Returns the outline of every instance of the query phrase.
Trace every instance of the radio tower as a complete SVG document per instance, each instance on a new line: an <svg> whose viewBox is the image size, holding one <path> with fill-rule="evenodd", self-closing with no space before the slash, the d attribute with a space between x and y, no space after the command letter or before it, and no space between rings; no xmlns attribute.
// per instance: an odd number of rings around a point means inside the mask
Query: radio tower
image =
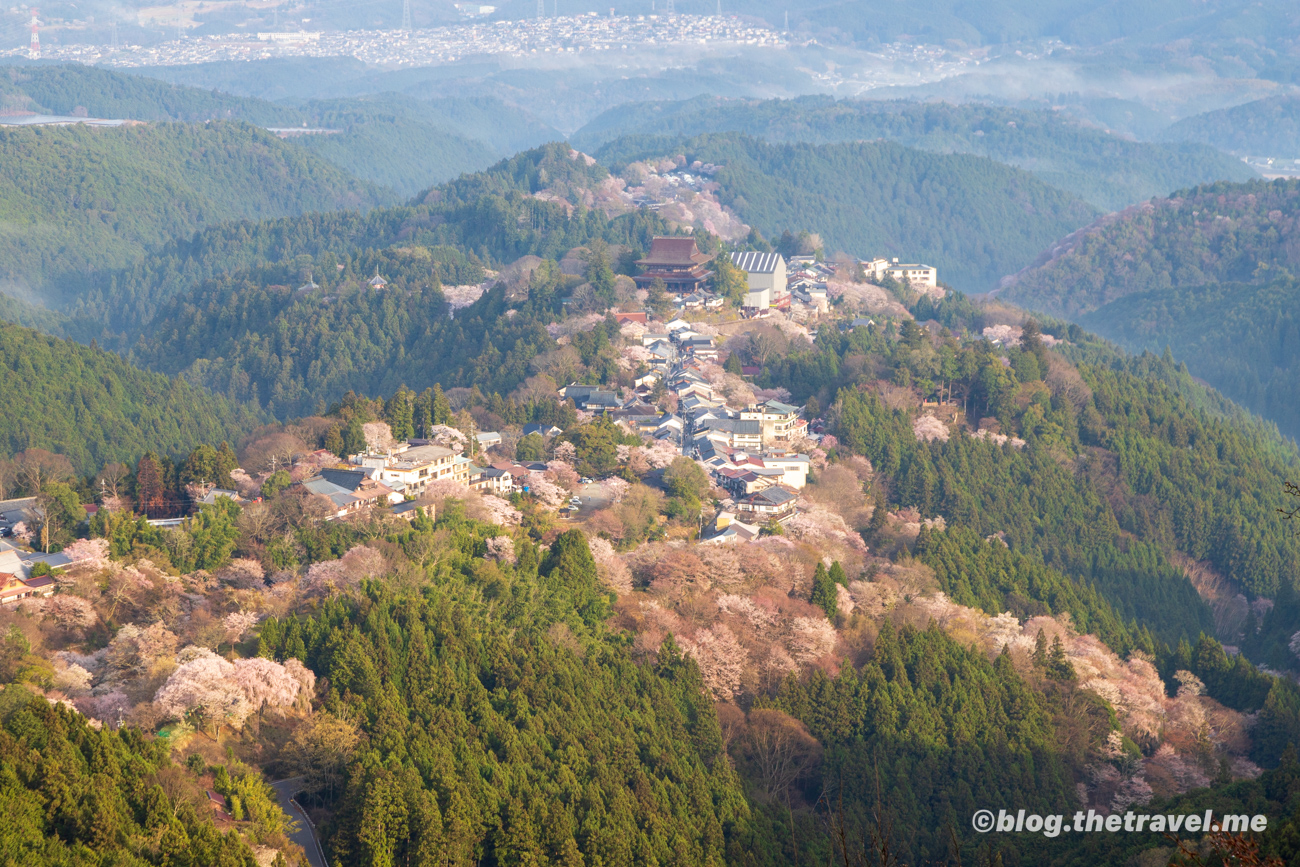
<svg viewBox="0 0 1300 867"><path fill-rule="evenodd" d="M401 29L406 32L412 31L411 9L410 0L403 0L403 8Z"/></svg>
<svg viewBox="0 0 1300 867"><path fill-rule="evenodd" d="M41 49L39 37L39 9L32 7L31 10L30 32L31 30L29 53L30 59L39 59L41 56Z"/></svg>
<svg viewBox="0 0 1300 867"><path fill-rule="evenodd" d="M666 13L669 17L675 15L674 0L666 0Z"/></svg>
<svg viewBox="0 0 1300 867"><path fill-rule="evenodd" d="M537 18L541 19L545 17L545 0L537 0Z"/></svg>

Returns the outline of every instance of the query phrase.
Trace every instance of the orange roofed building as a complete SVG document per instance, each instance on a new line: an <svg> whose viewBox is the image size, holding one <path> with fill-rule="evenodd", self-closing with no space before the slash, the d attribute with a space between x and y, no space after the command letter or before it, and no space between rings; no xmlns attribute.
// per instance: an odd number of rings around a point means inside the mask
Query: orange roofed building
<svg viewBox="0 0 1300 867"><path fill-rule="evenodd" d="M693 293L702 290L713 272L706 267L713 257L700 251L693 237L687 236L654 237L649 255L636 262L643 272L634 278L639 289L649 289L656 278L662 280L669 292L676 294Z"/></svg>

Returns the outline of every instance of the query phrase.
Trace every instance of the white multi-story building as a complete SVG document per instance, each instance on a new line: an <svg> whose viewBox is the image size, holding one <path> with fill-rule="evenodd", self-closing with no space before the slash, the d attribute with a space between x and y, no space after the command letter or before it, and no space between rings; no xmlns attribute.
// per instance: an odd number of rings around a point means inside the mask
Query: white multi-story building
<svg viewBox="0 0 1300 867"><path fill-rule="evenodd" d="M887 260L882 257L862 262L861 264L868 279L877 282L887 275L898 282L937 287L937 268L923 264L900 264L898 259Z"/></svg>
<svg viewBox="0 0 1300 867"><path fill-rule="evenodd" d="M732 263L739 269L746 273L748 290L743 306L755 310L765 310L773 306L781 306L790 293L787 287L787 270L785 261L780 254L748 251L731 254Z"/></svg>
<svg viewBox="0 0 1300 867"><path fill-rule="evenodd" d="M461 456L449 448L432 444L413 446L403 444L397 448L384 454L363 454L352 456L352 463L369 471L373 478L413 499L422 495L430 482L446 480L456 481L467 485L469 459Z"/></svg>
<svg viewBox="0 0 1300 867"><path fill-rule="evenodd" d="M742 420L760 422L763 445L783 444L805 435L807 431L807 422L799 416L799 408L773 400L764 403L750 405L739 413Z"/></svg>

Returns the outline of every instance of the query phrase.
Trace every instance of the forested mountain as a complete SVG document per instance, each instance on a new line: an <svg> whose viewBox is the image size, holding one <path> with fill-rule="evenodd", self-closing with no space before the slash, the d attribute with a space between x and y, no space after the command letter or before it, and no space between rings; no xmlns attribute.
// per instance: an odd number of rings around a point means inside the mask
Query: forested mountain
<svg viewBox="0 0 1300 867"><path fill-rule="evenodd" d="M1200 144L1163 145L1126 140L1048 111L1027 111L988 105L845 100L817 97L760 101L702 97L677 103L641 103L619 106L596 118L572 136L574 146L592 151L620 136L642 134L692 136L710 132L738 131L773 142L807 142L817 144L885 139L930 152L976 154L1021 168L1047 183L1078 196L1098 208L1109 211L1193 185L1220 180L1245 181L1255 174L1238 160Z"/></svg>
<svg viewBox="0 0 1300 867"><path fill-rule="evenodd" d="M440 100L435 103L391 94L374 97L307 102L298 109L311 125L341 130L340 134L299 136L293 140L360 178L395 189L403 196L410 196L465 173L482 170L502 157L562 137L559 133L518 110L494 101Z"/></svg>
<svg viewBox="0 0 1300 867"><path fill-rule="evenodd" d="M283 416L308 413L350 390L373 394L433 375L507 392L529 375L529 360L552 342L543 327L561 314L560 291L574 288L557 269L541 275L529 291L536 303L524 315L503 319L505 289L496 289L453 317L439 287L481 283L485 266L498 268L530 254L555 259L596 239L646 250L653 235L668 229L653 213L641 211L610 219L597 210L569 214L564 204L531 197L539 175L584 185L607 175L604 168L573 157L565 144L521 154L487 172L435 189L424 204L401 208L310 215L260 223L234 223L213 227L100 279L62 315L31 308L7 311L16 318L126 352L139 364L201 383L238 401L253 400ZM389 286L374 292L366 282L378 272Z"/></svg>
<svg viewBox="0 0 1300 867"><path fill-rule="evenodd" d="M720 185L719 199L766 236L815 225L828 252L842 251L859 256L883 255L937 266L941 280L971 291L991 288L1000 275L1013 271L1054 239L1086 223L1096 212L1087 204L1021 171L978 156L933 154L890 143L770 144L745 135L723 133L684 140L667 137L630 137L612 142L597 152L602 162L616 166L638 159L685 153L688 162L697 160L721 166L712 179Z"/></svg>
<svg viewBox="0 0 1300 867"><path fill-rule="evenodd" d="M1008 279L999 296L1031 308L1071 318L1133 350L1171 348L1190 370L1245 406L1278 423L1289 436L1300 434L1294 367L1297 352L1291 310L1296 285L1291 273L1300 268L1296 229L1300 214L1300 182L1281 180L1240 185L1218 184L1190 189L1104 219L1062 241L1032 267Z"/></svg>
<svg viewBox="0 0 1300 867"><path fill-rule="evenodd" d="M1267 98L1228 108L1188 117L1172 125L1160 136L1173 141L1198 142L1240 155L1265 156L1288 160L1300 159L1300 96L1285 95Z"/></svg>
<svg viewBox="0 0 1300 867"><path fill-rule="evenodd" d="M291 136L284 146L305 148L359 179L396 190L403 198L469 171L481 170L502 157L563 136L521 110L492 99L444 99L424 100L393 94L287 103L237 96L214 90L167 83L155 78L72 64L6 67L0 73L0 109L69 115L82 111L90 116L148 121L243 120L252 125L277 128L304 127L337 130L335 134Z"/></svg>
<svg viewBox="0 0 1300 867"><path fill-rule="evenodd" d="M1129 295L1078 318L1081 324L1135 351L1146 349L1158 352L1169 346L1197 375L1245 407L1273 421L1289 436L1300 436L1300 390L1297 386L1300 364L1300 328L1295 312L1300 301L1300 282L1287 275L1262 285L1247 283L1216 283L1176 287Z"/></svg>
<svg viewBox="0 0 1300 867"><path fill-rule="evenodd" d="M1296 242L1296 219L1300 212L1300 180L1236 184L1220 183L1192 188L1103 218L1052 246L1032 266L1004 280L999 294L1003 299L1062 316L1078 316L1132 293L1223 281L1263 282L1273 278L1279 271L1300 268L1300 246Z"/></svg>
<svg viewBox="0 0 1300 867"><path fill-rule="evenodd" d="M45 864L218 864L233 867L254 867L258 862L252 847L238 835L218 831L211 810L198 799L203 797L200 779L172 764L167 747L130 729L93 728L83 716L39 697L20 685L5 689L0 708L0 797L7 806L7 828L0 841L0 856L10 863ZM6 648L11 650L15 635L10 633Z"/></svg>
<svg viewBox="0 0 1300 867"><path fill-rule="evenodd" d="M164 455L186 454L201 443L235 442L266 418L258 408L217 397L184 381L137 369L115 354L40 334L19 326L0 322L0 369L4 384L0 391L0 454L6 457L33 447L65 454L79 473L92 474L110 462L135 461L145 450Z"/></svg>
<svg viewBox="0 0 1300 867"><path fill-rule="evenodd" d="M219 91L171 84L152 78L77 64L7 65L0 70L0 105L9 112L28 111L71 116L79 110L92 117L155 121L175 120L193 122L220 119L238 119L260 126L295 125L303 118L295 110L263 100L226 94Z"/></svg>
<svg viewBox="0 0 1300 867"><path fill-rule="evenodd" d="M231 220L367 207L386 200L388 193L353 179L325 161L241 121L222 121L202 124L161 123L105 129L78 127L18 128L0 129L0 211L5 223L0 238L0 275L19 286L70 300L97 274L126 265L150 248L209 225Z"/></svg>

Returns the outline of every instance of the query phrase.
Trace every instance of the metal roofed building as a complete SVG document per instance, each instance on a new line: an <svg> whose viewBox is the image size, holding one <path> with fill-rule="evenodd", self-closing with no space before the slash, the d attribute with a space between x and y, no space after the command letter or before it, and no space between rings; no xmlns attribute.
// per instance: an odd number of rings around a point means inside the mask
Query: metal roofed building
<svg viewBox="0 0 1300 867"><path fill-rule="evenodd" d="M746 271L748 290L743 307L759 310L764 310L771 306L778 305L788 296L786 262L780 254L748 251L729 254L732 262L739 270Z"/></svg>

